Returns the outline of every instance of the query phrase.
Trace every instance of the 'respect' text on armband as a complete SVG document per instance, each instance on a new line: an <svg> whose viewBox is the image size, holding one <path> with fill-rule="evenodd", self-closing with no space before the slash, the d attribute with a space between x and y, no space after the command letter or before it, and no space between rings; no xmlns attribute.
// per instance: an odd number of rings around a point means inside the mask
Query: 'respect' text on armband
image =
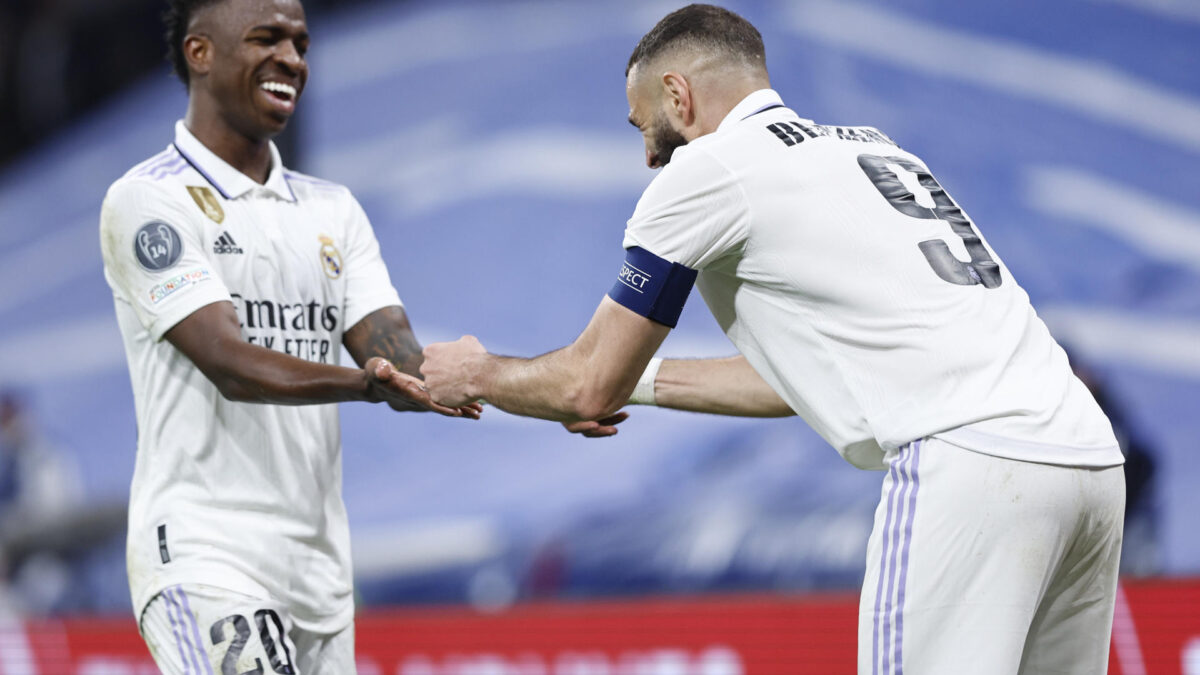
<svg viewBox="0 0 1200 675"><path fill-rule="evenodd" d="M671 262L639 247L632 247L626 250L626 257L616 281L608 294L614 301L639 314L671 328L675 327L697 275L697 271L676 263Z"/></svg>

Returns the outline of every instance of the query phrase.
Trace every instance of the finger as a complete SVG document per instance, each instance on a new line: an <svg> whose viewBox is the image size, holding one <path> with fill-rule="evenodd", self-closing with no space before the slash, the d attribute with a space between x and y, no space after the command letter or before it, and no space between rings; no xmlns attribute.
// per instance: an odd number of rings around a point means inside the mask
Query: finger
<svg viewBox="0 0 1200 675"><path fill-rule="evenodd" d="M462 408L445 406L436 402L425 392L421 392L421 394L412 396L412 400L425 407L429 410L445 416L454 417L461 417L470 416ZM478 419L478 414L474 415L473 419Z"/></svg>
<svg viewBox="0 0 1200 675"><path fill-rule="evenodd" d="M617 434L619 430L613 426L598 425L594 428L587 431L582 432L582 435L588 438L601 438L613 436Z"/></svg>
<svg viewBox="0 0 1200 675"><path fill-rule="evenodd" d="M593 430L600 425L594 421L577 421L579 422L563 423L564 428L571 433L585 433Z"/></svg>
<svg viewBox="0 0 1200 675"><path fill-rule="evenodd" d="M365 362L364 367L370 377L377 379L387 379L390 375L390 371L384 372L389 364L388 360L381 357L372 357Z"/></svg>
<svg viewBox="0 0 1200 675"><path fill-rule="evenodd" d="M470 405L458 407L461 416L470 419L477 420L481 418L481 409L477 407L473 407Z"/></svg>
<svg viewBox="0 0 1200 675"><path fill-rule="evenodd" d="M454 417L471 417L478 420L478 413L474 413L473 416L462 408L446 406L436 402L429 396L427 392L421 391L410 396L411 400L423 406L429 410L445 416Z"/></svg>
<svg viewBox="0 0 1200 675"><path fill-rule="evenodd" d="M435 402L430 399L427 403L421 402L431 411L449 417L464 417L472 419L478 419L478 415L472 416L464 413L463 409L445 406Z"/></svg>
<svg viewBox="0 0 1200 675"><path fill-rule="evenodd" d="M602 426L613 426L621 423L629 417L629 413L622 411L596 421Z"/></svg>
<svg viewBox="0 0 1200 675"><path fill-rule="evenodd" d="M446 416L460 417L465 414L459 408L446 406L435 402L419 380L397 372L389 381L393 389L411 401L429 410Z"/></svg>
<svg viewBox="0 0 1200 675"><path fill-rule="evenodd" d="M604 424L598 421L580 421L582 422L566 423L562 424L566 430L570 432L582 435L588 438L598 438L611 436L615 435L618 431L615 426L608 424Z"/></svg>

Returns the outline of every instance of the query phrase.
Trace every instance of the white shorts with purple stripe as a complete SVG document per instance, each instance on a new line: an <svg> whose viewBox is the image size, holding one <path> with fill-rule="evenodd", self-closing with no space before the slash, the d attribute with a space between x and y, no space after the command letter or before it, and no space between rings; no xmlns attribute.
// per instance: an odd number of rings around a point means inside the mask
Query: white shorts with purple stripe
<svg viewBox="0 0 1200 675"><path fill-rule="evenodd" d="M868 549L867 568L860 602L858 662L859 675L962 675L1011 675L1018 673L1092 674L1106 672L1122 533L1125 488L1122 468L1076 468L1016 461L970 451L932 437L908 444L886 456L888 467Z"/></svg>
<svg viewBox="0 0 1200 675"><path fill-rule="evenodd" d="M160 671L167 675L222 675L255 672L288 675L342 675L355 673L353 625L331 636L298 629L281 603L206 585L184 584L167 588L147 605L140 622L141 632Z"/></svg>

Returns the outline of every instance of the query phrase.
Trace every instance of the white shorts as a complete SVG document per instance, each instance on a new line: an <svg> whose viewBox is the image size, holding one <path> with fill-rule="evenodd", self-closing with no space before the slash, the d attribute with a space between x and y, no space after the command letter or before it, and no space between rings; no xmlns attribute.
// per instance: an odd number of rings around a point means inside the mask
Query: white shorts
<svg viewBox="0 0 1200 675"><path fill-rule="evenodd" d="M283 675L342 675L355 673L353 625L335 634L320 634L296 628L290 615L281 603L206 585L184 584L171 587L154 597L145 609L140 620L140 630L160 671L167 675L235 675L243 673L275 673Z"/></svg>
<svg viewBox="0 0 1200 675"><path fill-rule="evenodd" d="M884 458L889 466L868 547L867 567L860 604L858 640L859 675L934 675L1093 674L1106 672L1122 536L1125 489L1122 467L1076 468L1016 461L973 452L933 438L912 442Z"/></svg>

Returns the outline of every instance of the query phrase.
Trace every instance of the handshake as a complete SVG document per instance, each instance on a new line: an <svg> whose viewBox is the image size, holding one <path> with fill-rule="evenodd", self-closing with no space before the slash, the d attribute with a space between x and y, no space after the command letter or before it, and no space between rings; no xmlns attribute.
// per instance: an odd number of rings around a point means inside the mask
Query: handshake
<svg viewBox="0 0 1200 675"><path fill-rule="evenodd" d="M491 366L508 361L510 366L531 361L491 355L474 336L465 336L456 341L431 344L423 350L424 360L420 368L424 381L402 372L385 359L376 357L365 365L375 393L372 400L387 402L396 410L427 410L447 416L480 419L486 390L484 382L496 383L499 369ZM569 432L595 438L611 436L617 433L616 425L628 418L628 413L616 411L606 412L593 419L581 419L569 409L571 400L564 400L559 405L543 406L530 410L519 403L512 407L502 404L498 406L511 412L560 421ZM506 400L510 397L502 395L495 398Z"/></svg>

